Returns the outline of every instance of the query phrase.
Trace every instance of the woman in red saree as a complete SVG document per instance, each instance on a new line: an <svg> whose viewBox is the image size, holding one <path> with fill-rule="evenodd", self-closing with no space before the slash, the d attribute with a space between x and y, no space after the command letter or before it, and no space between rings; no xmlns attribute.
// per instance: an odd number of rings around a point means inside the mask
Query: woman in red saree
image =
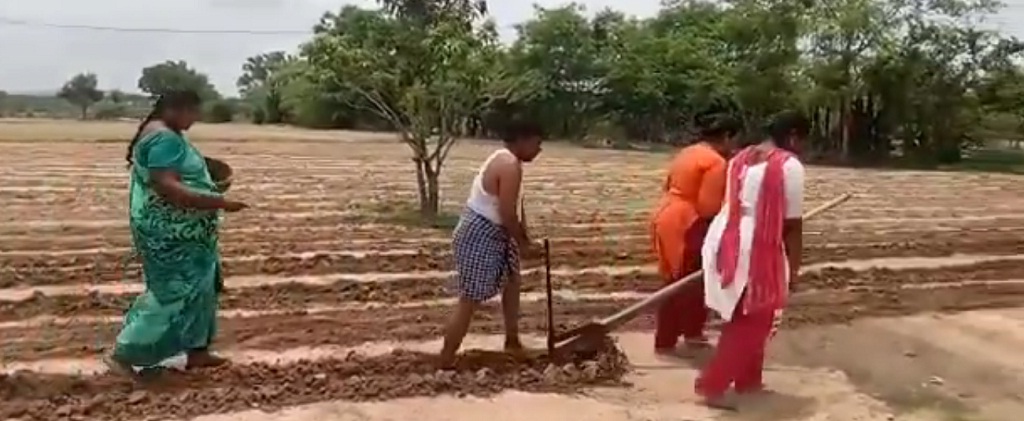
<svg viewBox="0 0 1024 421"><path fill-rule="evenodd" d="M730 116L710 115L700 120L700 141L679 151L672 161L663 189L663 196L654 213L651 224L652 247L658 259L659 272L666 286L701 268L700 257L702 243L712 217L717 214L722 204L726 178L726 156L731 148L733 138L738 132L741 124ZM708 311L704 305L704 291L701 282L692 282L681 292L664 303L658 311L655 339L655 351L660 354L673 354L682 335L687 346L708 346L704 330Z"/></svg>
<svg viewBox="0 0 1024 421"><path fill-rule="evenodd" d="M725 397L730 385L740 394L764 390L762 377L765 349L779 316L787 301L790 282L800 270L802 247L802 212L804 169L796 154L810 130L810 122L804 115L794 112L784 112L776 116L768 127L769 137L761 143L745 148L729 161L725 204L711 225L702 251L705 277L705 304L726 320L714 357L701 373L696 383L696 389L708 406L724 409L736 409Z"/></svg>

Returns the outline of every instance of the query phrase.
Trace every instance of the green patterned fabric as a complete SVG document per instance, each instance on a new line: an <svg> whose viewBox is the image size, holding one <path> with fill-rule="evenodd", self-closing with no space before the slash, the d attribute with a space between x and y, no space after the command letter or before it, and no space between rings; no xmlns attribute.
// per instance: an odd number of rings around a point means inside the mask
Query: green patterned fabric
<svg viewBox="0 0 1024 421"><path fill-rule="evenodd" d="M203 211L179 208L164 201L150 186L151 170L172 170L178 173L183 184L199 194L217 195L215 185L208 172L204 158L195 147L181 135L169 130L159 130L141 138L133 149L129 200L131 233L134 248L142 263L145 292L136 299L127 313L122 329L117 338L114 355L119 361L136 366L153 366L168 358L189 350L206 348L214 336L216 328L217 290L220 280L220 260L217 235L219 211Z"/></svg>

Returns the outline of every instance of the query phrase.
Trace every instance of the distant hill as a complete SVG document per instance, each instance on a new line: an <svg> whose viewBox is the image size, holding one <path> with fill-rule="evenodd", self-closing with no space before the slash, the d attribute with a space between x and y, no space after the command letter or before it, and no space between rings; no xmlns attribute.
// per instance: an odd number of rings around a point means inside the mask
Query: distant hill
<svg viewBox="0 0 1024 421"><path fill-rule="evenodd" d="M9 95L30 96L51 97L56 96L57 90L45 90L25 91L9 90L5 90Z"/></svg>
<svg viewBox="0 0 1024 421"><path fill-rule="evenodd" d="M41 92L29 93L23 92L10 92L0 100L0 116L27 117L79 118L80 110L65 100L57 97L55 92ZM120 104L114 104L108 98L93 106L92 113L96 118L114 118L123 117L136 118L147 113L150 105L148 97L136 94L126 94Z"/></svg>

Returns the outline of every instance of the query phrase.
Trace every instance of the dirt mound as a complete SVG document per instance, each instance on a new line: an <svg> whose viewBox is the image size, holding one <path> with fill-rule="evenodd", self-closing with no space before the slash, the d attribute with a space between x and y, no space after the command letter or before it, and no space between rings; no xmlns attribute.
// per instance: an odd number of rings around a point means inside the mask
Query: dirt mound
<svg viewBox="0 0 1024 421"><path fill-rule="evenodd" d="M517 360L504 353L471 350L460 356L455 371L439 371L434 368L434 355L398 350L384 356L368 357L349 353L345 358L301 362L286 365L266 364L237 365L197 372L167 373L158 380L143 384L110 375L90 377L51 376L33 373L18 373L0 377L0 397L5 403L0 409L0 419L47 420L57 419L90 420L129 420L159 417L174 418L255 408L270 410L286 406L335 399L359 401L445 394L488 396L507 389L528 391L572 393L585 386L620 385L629 365L625 356L609 338L594 359L550 359L543 355Z"/></svg>
<svg viewBox="0 0 1024 421"><path fill-rule="evenodd" d="M430 279L403 279L386 282L372 283L347 280L340 280L328 285L314 285L295 282L291 283L227 289L220 297L220 309L294 310L303 309L312 306L338 306L363 302L406 303L421 300L433 300L453 297L450 278L434 278ZM0 301L0 322L17 320L46 315L62 317L96 315L117 316L123 313L138 293L112 294L91 292L83 295L63 295L49 296L39 293L21 301ZM633 291L648 292L656 291L663 284L656 273L630 273L618 275L607 275L599 273L584 273L566 276L554 276L553 283L556 288L595 292ZM527 282L522 285L522 292L539 292L543 290L543 284L535 282Z"/></svg>

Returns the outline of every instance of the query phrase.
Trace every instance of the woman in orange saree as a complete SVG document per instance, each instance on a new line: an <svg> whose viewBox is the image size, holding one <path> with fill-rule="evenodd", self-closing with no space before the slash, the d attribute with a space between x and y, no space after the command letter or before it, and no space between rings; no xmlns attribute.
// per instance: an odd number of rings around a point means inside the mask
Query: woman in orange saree
<svg viewBox="0 0 1024 421"><path fill-rule="evenodd" d="M676 282L688 274L700 269L702 243L711 219L719 210L722 204L726 179L726 156L741 125L735 118L714 114L703 119L698 142L679 151L671 162L660 201L653 215L650 227L652 246L658 260L659 273L665 286ZM683 291L666 301L658 311L655 338L655 351L660 354L674 355L680 335L688 346L707 347L707 339L704 332L707 314L704 302L704 290L701 282L691 282Z"/></svg>

